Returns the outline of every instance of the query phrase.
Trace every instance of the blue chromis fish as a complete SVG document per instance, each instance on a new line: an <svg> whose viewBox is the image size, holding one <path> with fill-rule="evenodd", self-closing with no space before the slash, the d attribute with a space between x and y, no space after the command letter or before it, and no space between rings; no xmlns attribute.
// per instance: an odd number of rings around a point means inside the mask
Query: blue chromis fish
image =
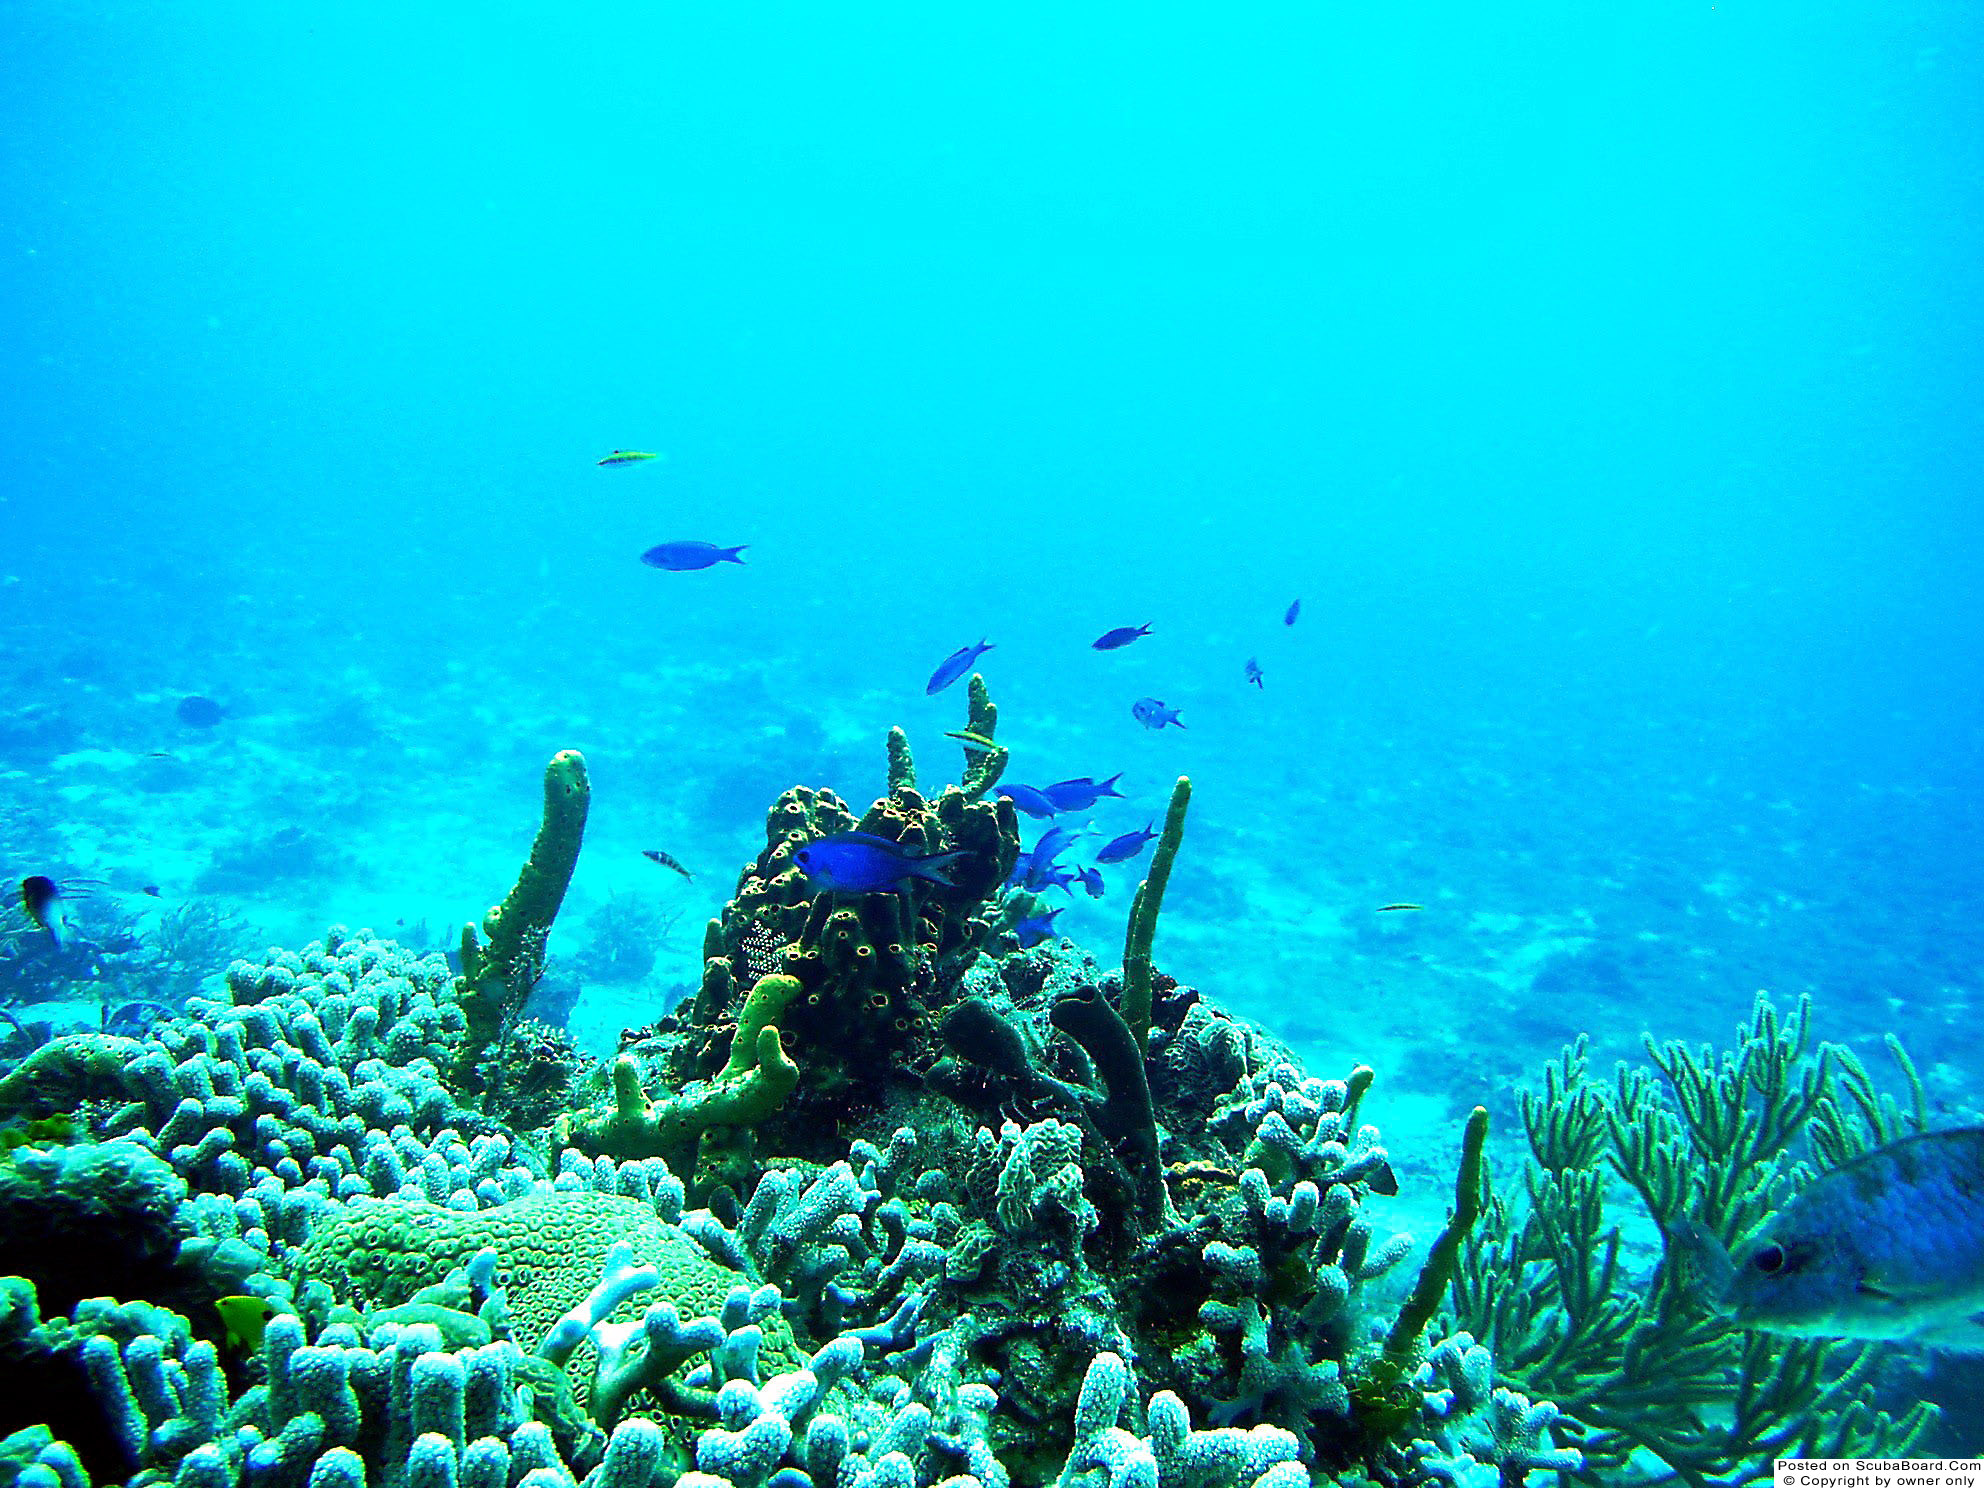
<svg viewBox="0 0 1984 1488"><path fill-rule="evenodd" d="M599 467L614 468L630 466L655 460L659 457L656 452L617 449L596 462Z"/></svg>
<svg viewBox="0 0 1984 1488"><path fill-rule="evenodd" d="M214 1306L222 1321L227 1345L244 1353L257 1353L261 1350L267 1323L275 1314L275 1309L264 1297L248 1295L232 1295L216 1299Z"/></svg>
<svg viewBox="0 0 1984 1488"><path fill-rule="evenodd" d="M946 887L953 885L944 870L969 855L964 850L926 855L885 838L857 831L845 831L818 840L798 849L793 858L812 889L851 893L892 892L915 877Z"/></svg>
<svg viewBox="0 0 1984 1488"><path fill-rule="evenodd" d="M1078 877L1075 869L1056 864L1050 859L1044 861L1031 854L1022 854L1007 882L1037 894L1056 887L1072 894L1071 886Z"/></svg>
<svg viewBox="0 0 1984 1488"><path fill-rule="evenodd" d="M1255 658L1249 658L1245 665L1245 677L1248 682L1264 690L1263 671Z"/></svg>
<svg viewBox="0 0 1984 1488"><path fill-rule="evenodd" d="M1098 867L1092 865L1078 870L1075 874L1075 880L1079 882L1091 899L1100 899L1105 894L1105 884Z"/></svg>
<svg viewBox="0 0 1984 1488"><path fill-rule="evenodd" d="M1290 603L1284 614L1283 620L1284 626L1293 626L1298 620L1301 609L1301 602L1299 598Z"/></svg>
<svg viewBox="0 0 1984 1488"><path fill-rule="evenodd" d="M724 562L743 565L740 555L750 544L725 548L707 542L686 540L660 544L645 551L641 556L642 563L654 568L675 572L704 570Z"/></svg>
<svg viewBox="0 0 1984 1488"><path fill-rule="evenodd" d="M977 645L961 647L944 660L931 675L926 686L926 695L933 696L945 690L966 674L983 654L993 648L993 644L983 639Z"/></svg>
<svg viewBox="0 0 1984 1488"><path fill-rule="evenodd" d="M1033 915L1021 921L1013 927L1012 932L1022 949L1028 949L1050 939L1056 934L1054 923L1057 916L1064 911L1062 907L1051 911Z"/></svg>
<svg viewBox="0 0 1984 1488"><path fill-rule="evenodd" d="M1052 818L1058 809L1045 791L1024 784L1008 783L999 785L996 789L996 794L1011 801L1016 810L1036 819Z"/></svg>
<svg viewBox="0 0 1984 1488"><path fill-rule="evenodd" d="M1092 643L1092 649L1101 650L1112 650L1121 648L1144 636L1151 634L1151 625L1145 624L1137 627L1119 627L1109 630Z"/></svg>
<svg viewBox="0 0 1984 1488"><path fill-rule="evenodd" d="M1147 844L1157 836L1152 823L1142 830L1119 835L1102 846L1095 855L1095 861L1100 864L1113 864L1130 860L1139 855Z"/></svg>
<svg viewBox="0 0 1984 1488"><path fill-rule="evenodd" d="M1159 730L1168 725L1174 725L1182 729L1184 725L1179 717L1179 709L1169 708L1160 700L1145 696L1134 703L1131 710L1133 717L1148 729Z"/></svg>
<svg viewBox="0 0 1984 1488"><path fill-rule="evenodd" d="M69 929L66 913L63 906L64 896L62 886L48 876L34 875L23 879L20 886L20 900L23 910L33 924L47 934L51 942L59 949L65 945Z"/></svg>
<svg viewBox="0 0 1984 1488"><path fill-rule="evenodd" d="M1081 811L1089 809L1104 797L1121 798L1122 793L1115 788L1122 772L1118 773L1099 783L1089 777L1079 777L1054 783L1042 789L1042 793L1057 811Z"/></svg>
<svg viewBox="0 0 1984 1488"><path fill-rule="evenodd" d="M1032 857L1039 862L1052 862L1076 842L1083 833L1076 829L1062 826L1058 826L1045 831L1032 850Z"/></svg>
<svg viewBox="0 0 1984 1488"><path fill-rule="evenodd" d="M1704 1260L1707 1281L1721 1308L1742 1328L1802 1336L1915 1342L1955 1352L1984 1354L1984 1127L1967 1127L1909 1136L1875 1149L1817 1177L1752 1236L1733 1259L1700 1227L1689 1220L1682 1244Z"/></svg>

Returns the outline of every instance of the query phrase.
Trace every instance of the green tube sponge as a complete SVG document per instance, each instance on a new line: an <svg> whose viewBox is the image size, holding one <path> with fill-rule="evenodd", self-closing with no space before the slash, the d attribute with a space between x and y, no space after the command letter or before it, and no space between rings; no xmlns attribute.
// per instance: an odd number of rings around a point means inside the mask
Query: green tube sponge
<svg viewBox="0 0 1984 1488"><path fill-rule="evenodd" d="M611 1067L613 1106L611 1112L585 1111L562 1118L555 1129L555 1141L589 1154L603 1154L619 1159L662 1157L688 1171L685 1155L705 1130L716 1125L750 1127L766 1119L796 1087L800 1070L782 1048L778 1027L765 1023L749 1046L749 1062L740 1070L736 1047L725 1072L712 1081L692 1083L678 1093L650 1102L642 1088L639 1069L632 1059L622 1055Z"/></svg>
<svg viewBox="0 0 1984 1488"><path fill-rule="evenodd" d="M1191 793L1190 778L1182 776L1176 781L1148 876L1136 892L1130 912L1123 963L1122 1015L1140 1052L1147 1046L1152 1004L1152 974L1151 947L1168 878L1179 847Z"/></svg>
<svg viewBox="0 0 1984 1488"><path fill-rule="evenodd" d="M889 793L893 794L899 790L916 790L916 775L912 752L905 731L898 726L890 729L886 740L887 762L887 785Z"/></svg>
<svg viewBox="0 0 1984 1488"><path fill-rule="evenodd" d="M556 753L545 769L543 817L529 857L507 897L484 916L481 943L472 924L463 927L457 997L468 1023L454 1073L457 1087L471 1092L477 1088L476 1066L519 1009L542 971L544 947L578 859L589 806L589 784L584 758L577 750Z"/></svg>
<svg viewBox="0 0 1984 1488"><path fill-rule="evenodd" d="M1415 1362L1420 1338L1447 1293L1467 1235L1485 1206L1486 1175L1483 1154L1489 1119L1486 1109L1477 1105L1470 1114L1464 1131L1462 1156L1457 1177L1454 1213L1433 1243L1413 1289L1388 1334L1384 1347L1385 1359L1402 1370Z"/></svg>
<svg viewBox="0 0 1984 1488"><path fill-rule="evenodd" d="M996 745L989 749L966 749L961 785L966 801L980 800L994 787L1001 776L1008 757L1007 749ZM973 673L968 685L968 713L966 731L985 741L992 741L996 728L998 711L980 674Z"/></svg>
<svg viewBox="0 0 1984 1488"><path fill-rule="evenodd" d="M781 974L772 974L761 978L755 983L739 1013L737 1029L733 1035L729 1059L718 1080L728 1080L748 1074L761 1061L760 1040L766 1027L775 1023L791 1000L804 990L798 978Z"/></svg>

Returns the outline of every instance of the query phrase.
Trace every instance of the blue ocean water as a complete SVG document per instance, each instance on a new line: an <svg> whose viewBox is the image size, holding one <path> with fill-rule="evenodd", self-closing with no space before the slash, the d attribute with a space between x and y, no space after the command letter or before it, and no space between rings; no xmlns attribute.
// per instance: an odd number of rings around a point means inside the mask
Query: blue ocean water
<svg viewBox="0 0 1984 1488"><path fill-rule="evenodd" d="M596 791L585 856L552 951L589 970L574 1024L601 1050L693 985L699 940L787 784L829 785L859 807L882 790L883 733L906 727L927 778L954 777L964 688L925 697L932 667L979 639L1017 780L1123 774L1096 837L1141 827L1189 773L1194 811L1157 946L1160 965L1273 1027L1321 1066L1373 1062L1427 1173L1448 1171L1455 1113L1508 1092L1581 1031L1608 1057L1656 1035L1725 1039L1760 990L1816 998L1818 1029L1876 1055L1890 1030L1918 1051L1939 1117L1974 1115L1984 884L1977 857L1984 674L1979 632L1984 138L1978 12L1962 7L1703 4L1674 7L1278 6L1190 18L1142 9L910 11L12 5L0 14L0 203L0 821L8 873L98 880L89 911L149 927L189 902L223 915L244 950L358 924L437 946L504 891L534 828L538 771L556 748L584 750ZM1112 961L1135 878L1072 899L1059 927ZM660 573L640 553L679 538L749 545L743 566ZM659 953L630 980L600 950L619 926ZM1139 727L1130 706L1148 695L1180 709L1184 730ZM210 729L178 720L188 694L224 706ZM1098 654L1103 630L1148 622L1150 637ZM599 468L614 448L656 451L652 463ZM642 858L653 847L695 871L690 884Z"/></svg>

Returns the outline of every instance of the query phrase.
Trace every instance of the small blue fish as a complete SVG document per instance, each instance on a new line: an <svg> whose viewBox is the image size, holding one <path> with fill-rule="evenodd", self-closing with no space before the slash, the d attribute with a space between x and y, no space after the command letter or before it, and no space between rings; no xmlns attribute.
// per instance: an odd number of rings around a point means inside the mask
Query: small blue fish
<svg viewBox="0 0 1984 1488"><path fill-rule="evenodd" d="M1095 855L1097 864L1113 864L1129 860L1139 855L1147 844L1158 835L1148 823L1146 829L1120 835L1107 842Z"/></svg>
<svg viewBox="0 0 1984 1488"><path fill-rule="evenodd" d="M1042 793L1057 810L1069 812L1087 810L1104 797L1121 798L1122 794L1115 786L1122 772L1118 773L1099 783L1088 777L1080 777L1055 783L1042 789Z"/></svg>
<svg viewBox="0 0 1984 1488"><path fill-rule="evenodd" d="M1147 624L1138 627L1120 627L1112 629L1104 634L1092 643L1092 649L1101 650L1114 650L1128 645L1137 639L1151 634L1151 626Z"/></svg>
<svg viewBox="0 0 1984 1488"><path fill-rule="evenodd" d="M1168 708L1162 701L1145 696L1134 703L1131 710L1134 718L1148 729L1159 730L1170 724L1185 729L1176 708Z"/></svg>
<svg viewBox="0 0 1984 1488"><path fill-rule="evenodd" d="M994 648L993 644L981 639L977 646L962 647L945 659L933 673L926 686L926 695L933 696L945 690L966 674L982 654Z"/></svg>
<svg viewBox="0 0 1984 1488"><path fill-rule="evenodd" d="M1299 617L1301 609L1301 602L1298 598L1289 605L1283 617L1285 626L1293 626Z"/></svg>
<svg viewBox="0 0 1984 1488"><path fill-rule="evenodd" d="M1054 827L1045 832L1032 849L1020 855L1007 882L1037 893L1051 886L1067 889L1077 876L1074 870L1057 866L1054 860L1077 840L1081 833L1066 827Z"/></svg>
<svg viewBox="0 0 1984 1488"><path fill-rule="evenodd" d="M846 831L825 837L798 849L793 858L812 889L849 893L892 892L914 877L946 887L953 885L943 870L968 855L963 851L924 855L882 837L856 831Z"/></svg>
<svg viewBox="0 0 1984 1488"><path fill-rule="evenodd" d="M658 545L641 554L641 561L648 566L672 572L681 572L707 569L723 562L742 564L743 560L738 556L749 544L726 548L702 541L678 541Z"/></svg>
<svg viewBox="0 0 1984 1488"><path fill-rule="evenodd" d="M1245 665L1245 676L1247 681L1264 690L1263 674L1257 660L1253 658L1249 658Z"/></svg>
<svg viewBox="0 0 1984 1488"><path fill-rule="evenodd" d="M1050 861L1045 862L1028 859L1025 875L1019 880L1019 886L1033 893L1040 893L1049 888L1057 888L1070 893L1077 876L1074 869L1055 864Z"/></svg>
<svg viewBox="0 0 1984 1488"><path fill-rule="evenodd" d="M1063 911L1062 907L1048 912L1031 916L1014 926L1012 932L1022 949L1031 948L1055 936L1054 920Z"/></svg>
<svg viewBox="0 0 1984 1488"><path fill-rule="evenodd" d="M1043 790L1021 784L1003 784L997 787L998 795L1011 801L1016 810L1036 819L1050 818L1056 814L1058 808Z"/></svg>
<svg viewBox="0 0 1984 1488"><path fill-rule="evenodd" d="M1092 899L1099 899L1104 896L1105 890L1104 880L1097 867L1091 866L1076 871L1075 877Z"/></svg>
<svg viewBox="0 0 1984 1488"><path fill-rule="evenodd" d="M1038 862L1051 862L1068 849L1082 834L1076 829L1060 826L1045 831L1031 852Z"/></svg>

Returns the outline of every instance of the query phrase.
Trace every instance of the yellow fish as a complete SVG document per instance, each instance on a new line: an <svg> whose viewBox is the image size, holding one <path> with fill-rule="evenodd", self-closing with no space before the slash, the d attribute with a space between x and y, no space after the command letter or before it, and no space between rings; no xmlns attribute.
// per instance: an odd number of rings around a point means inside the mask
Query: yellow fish
<svg viewBox="0 0 1984 1488"><path fill-rule="evenodd" d="M1004 748L987 737L969 729L961 730L947 731L945 736L959 742L968 752L987 754L1001 752Z"/></svg>
<svg viewBox="0 0 1984 1488"><path fill-rule="evenodd" d="M632 465L656 459L659 455L655 452L631 450L616 450L596 462L600 467L616 467Z"/></svg>
<svg viewBox="0 0 1984 1488"><path fill-rule="evenodd" d="M227 1345L248 1353L260 1352L267 1323L276 1314L273 1306L263 1297L248 1295L234 1295L217 1299L214 1305L223 1323Z"/></svg>

